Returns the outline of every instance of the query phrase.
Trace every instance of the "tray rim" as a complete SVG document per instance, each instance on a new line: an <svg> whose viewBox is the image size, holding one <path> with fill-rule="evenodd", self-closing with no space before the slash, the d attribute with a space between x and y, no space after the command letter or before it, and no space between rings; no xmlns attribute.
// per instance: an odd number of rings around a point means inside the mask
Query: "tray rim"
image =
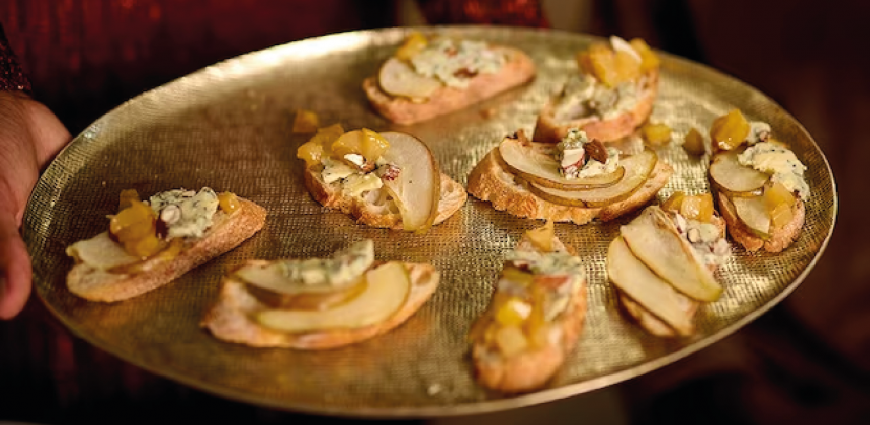
<svg viewBox="0 0 870 425"><path fill-rule="evenodd" d="M261 397L236 389L189 377L183 374L153 366L144 361L130 358L112 344L77 328L74 321L66 317L47 301L42 285L36 285L36 275L33 276L38 298L55 319L59 321L74 335L124 361L156 375L226 399L291 412L349 418L372 419L419 419L484 414L532 406L578 396L629 380L681 360L726 338L767 312L796 290L814 268L825 252L835 229L839 210L839 198L834 174L826 155L801 122L774 100L753 86L729 74L709 66L656 49L656 53L669 61L691 66L738 84L762 99L796 124L799 130L819 152L828 174L833 196L830 211L831 224L817 251L802 272L775 296L749 313L713 334L695 341L671 353L653 360L644 362L610 374L555 388L545 388L531 393L508 395L503 398L457 404L410 407L337 407L321 404L302 403L281 399ZM514 26L464 24L460 25L433 25L405 26L349 31L291 41L223 60L148 90L109 110L73 138L40 174L37 185L43 182L42 177L51 168L57 166L73 146L84 143L89 131L139 99L183 81L262 53L282 49L291 44L323 42L355 35L396 33L400 35L412 31L501 31L534 33L545 37L550 35L601 40L606 38L586 33ZM33 205L34 190L27 199L22 230Z"/></svg>

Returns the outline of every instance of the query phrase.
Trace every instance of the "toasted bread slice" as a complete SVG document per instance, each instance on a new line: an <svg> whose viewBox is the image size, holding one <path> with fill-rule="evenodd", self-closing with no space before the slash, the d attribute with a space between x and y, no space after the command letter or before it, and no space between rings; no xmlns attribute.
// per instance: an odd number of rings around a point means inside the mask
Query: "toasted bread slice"
<svg viewBox="0 0 870 425"><path fill-rule="evenodd" d="M687 332L680 332L659 318L642 305L637 302L623 292L617 289L617 297L626 314L633 318L638 325L653 335L660 337L684 337L691 336L694 332L694 327L685 330ZM682 312L689 318L693 317L701 303L675 291L680 303L683 308ZM727 227L726 223L721 217L714 215L711 222L719 228L720 237L725 237ZM714 272L718 269L718 265L714 263L706 264L710 270Z"/></svg>
<svg viewBox="0 0 870 425"><path fill-rule="evenodd" d="M314 198L325 207L338 210L353 217L360 223L374 227L398 230L403 230L402 217L395 203L387 198L387 194L384 189L370 190L360 197L354 197L343 194L339 182L325 183L320 172L314 167L309 167L304 172L304 183ZM467 194L464 188L458 183L445 174L441 173L440 192L438 207L438 212L433 224L439 224L457 212L467 199Z"/></svg>
<svg viewBox="0 0 870 425"><path fill-rule="evenodd" d="M733 204L724 193L719 192L715 197L723 218L727 222L728 232L732 238L743 246L747 251L756 251L763 248L765 251L774 253L780 252L789 246L800 234L805 221L805 206L803 201L799 198L792 208L792 220L782 227L776 230L765 240L758 236L738 217Z"/></svg>
<svg viewBox="0 0 870 425"><path fill-rule="evenodd" d="M166 284L202 264L234 248L252 236L262 228L265 222L266 210L247 199L239 198L241 208L229 215L221 211L216 213L212 227L208 229L202 237L192 241L186 241L180 253L170 260L155 258L145 260L141 268L147 271L131 274L112 273L93 267L85 262L77 262L69 272L67 278L68 288L73 294L92 301L114 302L136 297Z"/></svg>
<svg viewBox="0 0 870 425"><path fill-rule="evenodd" d="M493 151L486 155L472 171L469 177L468 192L482 200L491 202L494 208L522 218L541 219L549 219L555 222L572 222L579 225L585 224L597 218L602 221L608 221L637 209L648 203L668 181L673 172L672 167L662 161L658 161L649 179L626 199L601 208L576 207L559 205L546 201L528 190L527 182L505 170L499 163Z"/></svg>
<svg viewBox="0 0 870 425"><path fill-rule="evenodd" d="M587 307L587 282L585 278L580 282L578 289L572 295L565 310L553 320L560 330L561 338L548 344L505 359L490 350L480 342L475 342L472 348L472 357L479 382L489 388L508 393L527 391L541 387L555 374L565 361L567 356L575 347L583 328ZM564 244L554 236L553 243L554 250L567 252L575 256L574 248ZM517 250L536 250L533 243L524 236L517 244Z"/></svg>
<svg viewBox="0 0 870 425"><path fill-rule="evenodd" d="M559 97L554 98L542 108L538 118L533 138L533 142L550 143L558 143L562 141L570 129L575 128L585 131L589 139L596 139L602 142L613 142L631 135L635 129L647 120L651 114L658 90L658 83L659 73L658 68L654 68L638 79L637 86L638 97L634 106L613 118L607 119L602 119L596 116L588 116L565 120L557 117Z"/></svg>
<svg viewBox="0 0 870 425"><path fill-rule="evenodd" d="M439 283L440 275L431 264L419 263L405 263L411 279L411 288L406 300L399 310L385 321L364 327L300 333L287 333L262 326L252 318L257 313L269 308L249 292L246 288L247 284L231 277L224 277L218 300L201 321L201 325L211 331L214 336L225 341L259 347L285 347L301 349L324 349L342 346L362 341L387 332L400 325L413 315L433 294Z"/></svg>
<svg viewBox="0 0 870 425"><path fill-rule="evenodd" d="M463 108L491 97L510 88L520 85L532 79L536 73L534 62L524 53L517 49L501 46L497 48L506 52L508 60L497 73L491 74L482 73L470 79L468 87L460 88L443 85L434 92L427 101L419 103L403 97L394 97L383 91L376 76L365 79L362 86L371 104L383 116L396 124L407 125L428 120Z"/></svg>

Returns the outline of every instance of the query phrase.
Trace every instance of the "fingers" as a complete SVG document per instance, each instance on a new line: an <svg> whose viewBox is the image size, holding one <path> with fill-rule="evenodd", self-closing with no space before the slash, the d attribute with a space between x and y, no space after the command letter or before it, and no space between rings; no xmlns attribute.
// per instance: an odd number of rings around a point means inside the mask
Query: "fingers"
<svg viewBox="0 0 870 425"><path fill-rule="evenodd" d="M24 243L21 238L14 220L6 214L0 213L0 319L10 319L18 314L23 308L30 294L32 272L29 257Z"/></svg>

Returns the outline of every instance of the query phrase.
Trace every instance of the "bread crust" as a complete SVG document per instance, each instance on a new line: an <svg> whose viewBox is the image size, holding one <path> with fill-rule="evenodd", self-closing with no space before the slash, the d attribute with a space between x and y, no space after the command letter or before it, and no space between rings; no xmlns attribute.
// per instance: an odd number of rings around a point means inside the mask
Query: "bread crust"
<svg viewBox="0 0 870 425"><path fill-rule="evenodd" d="M776 229L771 235L769 239L765 240L757 236L740 220L732 203L724 193L718 192L716 198L720 211L728 226L728 232L735 241L739 243L748 251L756 251L763 248L767 252L776 253L786 249L800 234L805 221L805 204L800 198L792 208L793 219L780 229Z"/></svg>
<svg viewBox="0 0 870 425"><path fill-rule="evenodd" d="M588 223L596 218L602 221L608 221L633 211L648 203L668 181L673 172L672 167L662 161L658 161L649 179L626 199L601 208L576 207L559 205L547 201L530 192L525 181L502 168L495 156L494 149L472 170L469 177L468 192L481 200L490 201L494 208L522 218L539 219L549 219L555 222L570 222L580 225Z"/></svg>
<svg viewBox="0 0 870 425"><path fill-rule="evenodd" d="M200 322L200 326L206 328L216 337L227 342L238 343L256 347L280 347L312 350L334 348L359 342L385 333L404 323L429 299L436 289L440 280L440 275L431 264L419 263L404 263L408 268L411 279L411 290L405 303L388 319L378 324L357 328L301 333L288 333L270 329L260 325L253 318L256 313L270 308L258 300L245 289L245 283L230 277L225 277L217 300Z"/></svg>
<svg viewBox="0 0 870 425"><path fill-rule="evenodd" d="M542 386L551 378L564 363L568 354L573 350L582 331L587 309L587 280L584 278L570 300L566 309L558 319L557 325L561 328L561 338L558 344L551 344L505 359L491 353L483 344L474 343L471 354L478 380L483 386L507 393L528 391ZM553 239L553 249L566 251L572 255L576 255L574 248L561 242L557 237ZM534 250L534 246L525 236L517 243L517 249Z"/></svg>
<svg viewBox="0 0 870 425"><path fill-rule="evenodd" d="M596 117L585 117L565 122L557 121L556 114L559 97L552 98L542 109L538 117L533 138L533 142L548 143L559 143L566 136L569 129L576 128L583 130L590 139L596 139L602 142L613 142L628 136L632 134L636 128L645 122L651 114L658 90L659 70L655 68L647 72L639 81L639 93L638 100L634 107L622 114L612 119L603 120Z"/></svg>
<svg viewBox="0 0 870 425"><path fill-rule="evenodd" d="M382 90L376 76L367 78L363 82L362 86L371 104L378 113L396 124L407 125L425 121L461 109L489 98L512 87L518 86L534 78L537 69L530 57L520 50L498 45L496 48L507 52L509 59L496 74L480 74L470 79L468 87L460 88L443 85L434 92L427 101L420 103L414 102L407 98L391 96Z"/></svg>
<svg viewBox="0 0 870 425"><path fill-rule="evenodd" d="M304 172L304 183L314 199L327 208L338 210L353 217L359 223L375 227L402 230L403 226L401 214L396 210L392 210L386 206L377 206L362 197L355 197L343 195L339 182L328 184L323 180L320 172L314 167L309 167ZM457 212L467 199L467 194L464 188L458 183L445 174L440 173L440 194L438 206L438 213L432 225L439 224Z"/></svg>
<svg viewBox="0 0 870 425"><path fill-rule="evenodd" d="M132 275L108 273L81 262L75 264L67 275L67 287L73 294L92 301L111 302L124 300L138 296L161 287L202 264L234 248L252 236L262 228L265 222L266 210L249 200L239 197L241 208L232 214L216 216L214 225L205 233L203 237L185 245L181 252L174 259L164 262L153 261L153 265L148 271Z"/></svg>

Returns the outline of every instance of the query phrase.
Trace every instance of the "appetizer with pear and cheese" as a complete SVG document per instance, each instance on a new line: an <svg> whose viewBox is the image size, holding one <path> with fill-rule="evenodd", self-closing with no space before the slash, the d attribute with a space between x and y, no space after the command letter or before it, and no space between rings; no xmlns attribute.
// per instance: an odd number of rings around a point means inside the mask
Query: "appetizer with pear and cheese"
<svg viewBox="0 0 870 425"><path fill-rule="evenodd" d="M545 226L525 233L514 250L508 253L489 306L473 325L469 337L473 345L472 356L478 380L483 386L505 392L520 392L534 390L544 385L559 369L575 346L582 330L587 308L586 272L581 259L574 254L574 249L564 244L555 236L553 223L549 220Z"/></svg>
<svg viewBox="0 0 870 425"><path fill-rule="evenodd" d="M539 115L533 138L535 142L548 143L558 143L574 128L582 130L591 138L605 143L618 140L630 135L650 117L658 89L659 59L643 39L634 39L629 42L613 35L608 42L593 42L586 51L577 54L579 72L568 79L560 93L544 106Z"/></svg>
<svg viewBox="0 0 870 425"><path fill-rule="evenodd" d="M121 191L119 212L110 217L108 230L92 238L74 243L66 249L67 254L76 260L67 278L68 289L74 294L89 300L109 302L123 300L143 294L168 283L192 269L234 248L263 228L266 213L263 208L230 192L217 193L211 188L205 187L198 190L175 189L158 193L143 201L134 189Z"/></svg>
<svg viewBox="0 0 870 425"><path fill-rule="evenodd" d="M353 244L328 258L265 260L252 260L243 264L224 277L218 300L202 320L201 325L209 329L215 337L226 341L260 347L288 347L300 349L325 349L356 343L387 332L405 322L429 299L438 286L440 275L431 264L375 260L373 242L368 239Z"/></svg>
<svg viewBox="0 0 870 425"><path fill-rule="evenodd" d="M786 145L772 138L769 124L762 122L748 122L737 108L715 120L710 131L713 155L709 170L710 178L722 216L728 224L729 234L747 250L754 251L762 248L769 252L779 252L785 249L799 236L805 220L805 202L810 194L810 189L804 178L806 167Z"/></svg>
<svg viewBox="0 0 870 425"><path fill-rule="evenodd" d="M375 227L424 232L431 226L440 223L458 211L468 197L463 187L445 174L441 173L433 155L424 143L409 134L394 132L378 133L365 128L346 132L337 124L319 130L313 138L297 150L297 157L305 161L304 182L313 197L324 206L351 215L360 223Z"/></svg>
<svg viewBox="0 0 870 425"><path fill-rule="evenodd" d="M694 333L693 317L700 302L711 302L719 299L722 289L714 277L714 272L730 254L730 247L725 239L725 222L714 213L711 194L687 195L677 191L662 207L652 206L627 225L621 227L620 235L611 242L607 251L606 267L609 279L617 289L618 297L626 312L651 334L662 337L689 336Z"/></svg>
<svg viewBox="0 0 870 425"><path fill-rule="evenodd" d="M559 145L531 142L526 138L522 130L504 140L478 163L469 176L468 192L480 199L491 202L494 208L519 217L585 224L596 218L602 221L607 221L635 210L648 203L668 181L673 172L671 166L659 160L654 150L646 149L634 155L626 156L616 149L588 137L583 130L571 129Z"/></svg>
<svg viewBox="0 0 870 425"><path fill-rule="evenodd" d="M526 54L516 49L480 41L437 36L428 37L415 31L381 67L377 76L364 79L363 87L370 102L379 113L390 121L404 125L425 121L461 109L528 81L535 76L535 65Z"/></svg>

